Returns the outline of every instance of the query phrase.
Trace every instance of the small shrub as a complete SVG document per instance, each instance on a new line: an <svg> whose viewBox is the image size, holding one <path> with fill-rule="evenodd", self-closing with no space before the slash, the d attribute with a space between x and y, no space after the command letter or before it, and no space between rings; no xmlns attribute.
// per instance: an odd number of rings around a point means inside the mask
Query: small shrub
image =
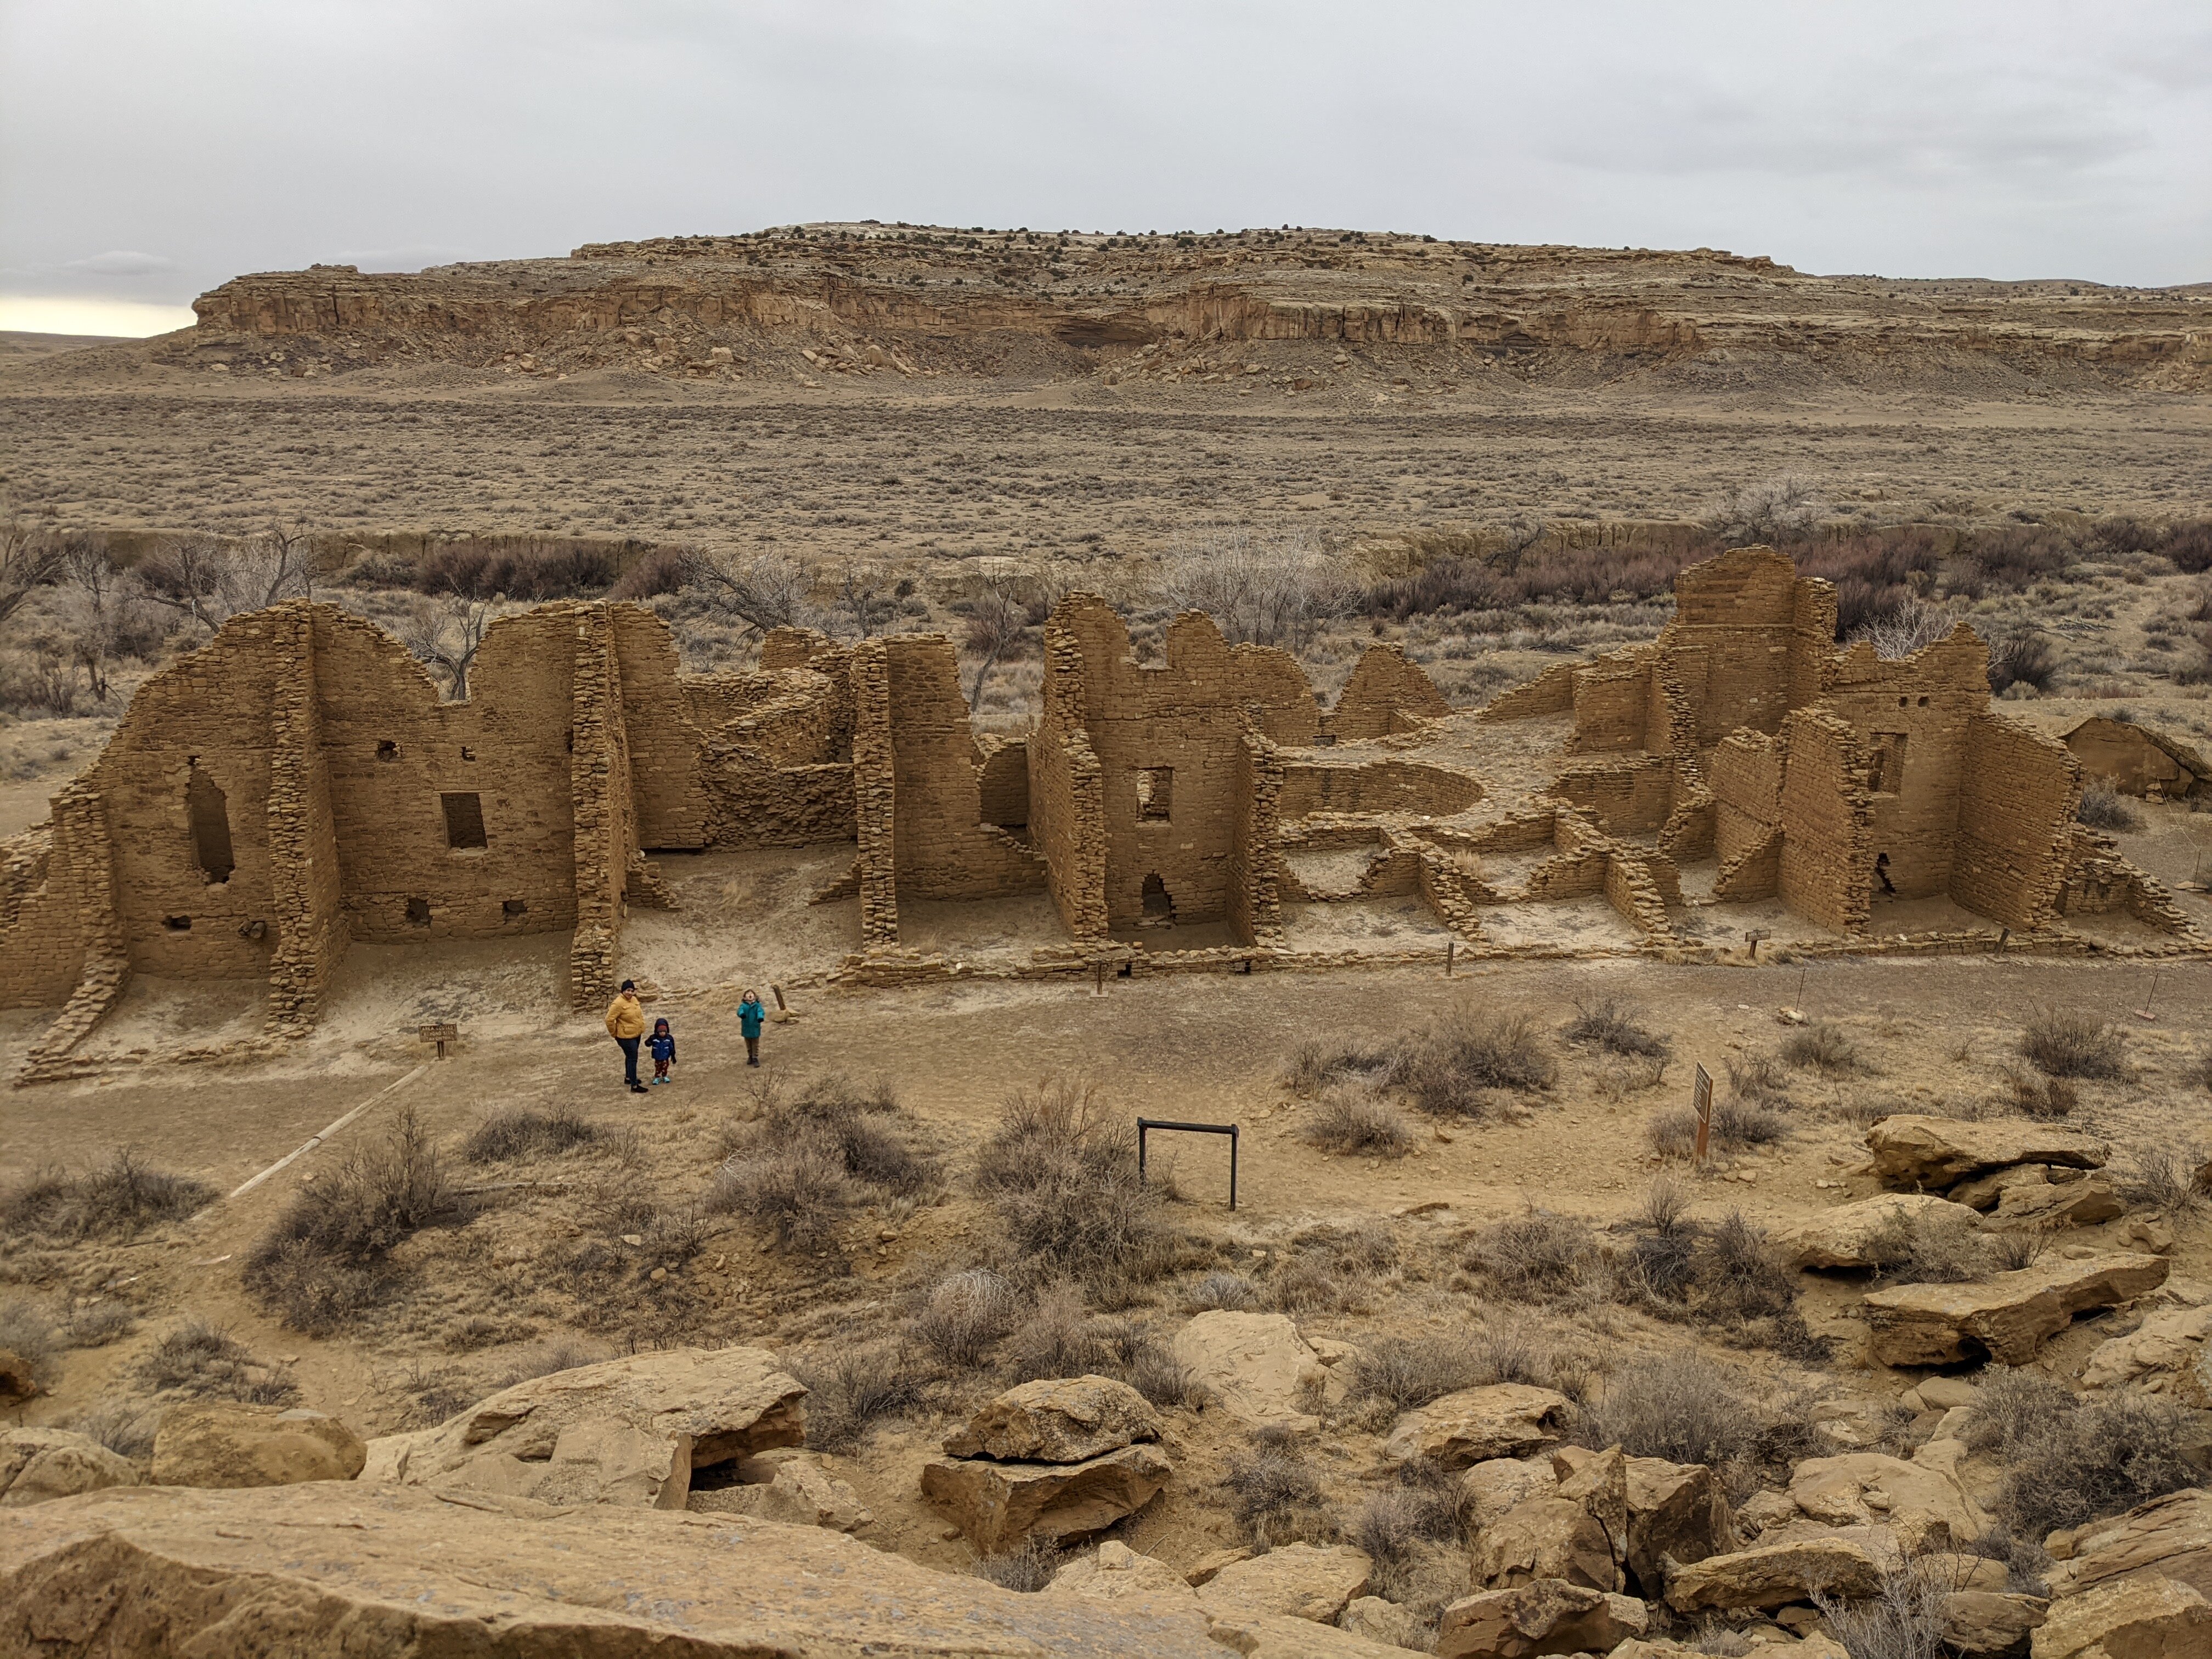
<svg viewBox="0 0 2212 1659"><path fill-rule="evenodd" d="M1474 1342L1462 1334L1446 1334L1409 1338L1383 1337L1360 1348L1352 1364L1351 1387L1355 1397L1384 1399L1401 1411L1422 1407L1446 1395L1492 1379Z"/></svg>
<svg viewBox="0 0 2212 1659"><path fill-rule="evenodd" d="M1349 1541L1369 1556L1373 1563L1376 1593L1389 1597L1403 1595L1407 1582L1428 1553L1423 1546L1456 1539L1459 1533L1453 1474L1426 1460L1413 1459L1400 1466L1395 1483L1368 1495L1349 1531Z"/></svg>
<svg viewBox="0 0 2212 1659"><path fill-rule="evenodd" d="M1387 1101L1370 1094L1339 1088L1325 1095L1306 1119L1303 1137L1314 1147L1340 1156L1368 1156L1394 1158L1403 1157L1413 1146L1413 1133L1403 1114Z"/></svg>
<svg viewBox="0 0 2212 1659"><path fill-rule="evenodd" d="M2078 1091L2067 1079L2058 1077L2039 1077L2009 1070L2005 1076L2003 1103L2013 1110L2041 1121L2052 1121L2069 1116L2079 1103Z"/></svg>
<svg viewBox="0 0 2212 1659"><path fill-rule="evenodd" d="M157 1393L173 1391L190 1397L228 1399L252 1404L289 1405L296 1400L299 1392L288 1369L264 1365L228 1333L203 1321L191 1320L163 1336L139 1364L139 1375L148 1387Z"/></svg>
<svg viewBox="0 0 2212 1659"><path fill-rule="evenodd" d="M1736 1151L1773 1144L1789 1138L1791 1132L1788 1120L1765 1104L1730 1095L1713 1107L1711 1139L1725 1150Z"/></svg>
<svg viewBox="0 0 2212 1659"><path fill-rule="evenodd" d="M1191 1371L1163 1346L1149 1340L1135 1346L1120 1365L1121 1379L1126 1381L1151 1403L1164 1407L1195 1409L1202 1401L1204 1391Z"/></svg>
<svg viewBox="0 0 2212 1659"><path fill-rule="evenodd" d="M958 1372L981 1368L991 1350L1013 1330L1023 1316L1022 1300L1002 1277L986 1269L971 1269L949 1276L933 1287L911 1328L915 1340L947 1368Z"/></svg>
<svg viewBox="0 0 2212 1659"><path fill-rule="evenodd" d="M2135 1150L2119 1181L2121 1191L2130 1202L2171 1218L2196 1212L2203 1201L2196 1182L2196 1170L2204 1161L2201 1156L2179 1157L2170 1146L2154 1145Z"/></svg>
<svg viewBox="0 0 2212 1659"><path fill-rule="evenodd" d="M1193 1312L1215 1310L1247 1311L1257 1309L1263 1299L1261 1288L1243 1275L1224 1271L1209 1272L1188 1291L1184 1298L1186 1307Z"/></svg>
<svg viewBox="0 0 2212 1659"><path fill-rule="evenodd" d="M502 1389L538 1377L603 1362L613 1356L607 1352L565 1337L556 1337L514 1356L498 1380L497 1386Z"/></svg>
<svg viewBox="0 0 2212 1659"><path fill-rule="evenodd" d="M2040 1259L2051 1243L2051 1234L2043 1227L2025 1227L1984 1234L1983 1242L1997 1271L2017 1271L2033 1266Z"/></svg>
<svg viewBox="0 0 2212 1659"><path fill-rule="evenodd" d="M844 1346L826 1360L811 1360L794 1368L798 1379L810 1389L807 1402L807 1444L833 1452L850 1449L878 1420L916 1406L921 1399L921 1382L912 1353L896 1343Z"/></svg>
<svg viewBox="0 0 2212 1659"><path fill-rule="evenodd" d="M1758 1443L1764 1418L1735 1372L1696 1353L1679 1352L1637 1359L1618 1370L1602 1397L1584 1411L1576 1438L1583 1444L1600 1449L1619 1443L1630 1455L1723 1467L1749 1459Z"/></svg>
<svg viewBox="0 0 2212 1659"><path fill-rule="evenodd" d="M1978 1237L1958 1228L1935 1228L1921 1225L1908 1213L1899 1210L1887 1216L1868 1246L1868 1254L1885 1279L1894 1284L1969 1282L1985 1270L1987 1255Z"/></svg>
<svg viewBox="0 0 2212 1659"><path fill-rule="evenodd" d="M1725 1062L1733 1096L1765 1103L1781 1103L1787 1093L1789 1078L1778 1055L1771 1052L1729 1056Z"/></svg>
<svg viewBox="0 0 2212 1659"><path fill-rule="evenodd" d="M1838 1025L1823 1021L1794 1030L1781 1043L1781 1057L1790 1065L1832 1075L1851 1073L1863 1069L1863 1059L1855 1041Z"/></svg>
<svg viewBox="0 0 2212 1659"><path fill-rule="evenodd" d="M768 1231L777 1249L813 1252L827 1247L857 1198L842 1163L817 1147L801 1146L780 1152L763 1152L734 1157L723 1164L699 1204L709 1214L734 1213Z"/></svg>
<svg viewBox="0 0 2212 1659"><path fill-rule="evenodd" d="M974 1179L977 1194L991 1202L1006 1233L1011 1262L1034 1280L1057 1277L1152 1279L1168 1269L1172 1242L1158 1218L1158 1195L1145 1186L1137 1168L1133 1131L1111 1115L1090 1089L1061 1081L1010 1099L996 1131L978 1152Z"/></svg>
<svg viewBox="0 0 2212 1659"><path fill-rule="evenodd" d="M1034 1535L1025 1539L1012 1551L979 1557L969 1568L972 1574L1008 1591L1031 1595L1046 1589L1066 1559L1063 1553L1044 1539Z"/></svg>
<svg viewBox="0 0 2212 1659"><path fill-rule="evenodd" d="M28 1365L35 1376L44 1375L52 1363L57 1345L53 1323L37 1305L25 1299L13 1299L0 1304L0 1348L13 1353Z"/></svg>
<svg viewBox="0 0 2212 1659"><path fill-rule="evenodd" d="M150 1459L155 1438L164 1412L134 1401L106 1401L67 1417L58 1425L88 1437L127 1460L142 1463Z"/></svg>
<svg viewBox="0 0 2212 1659"><path fill-rule="evenodd" d="M1255 1544L1271 1547L1328 1534L1322 1481L1304 1458L1288 1445L1261 1443L1249 1451L1231 1453L1222 1484L1224 1504Z"/></svg>
<svg viewBox="0 0 2212 1659"><path fill-rule="evenodd" d="M1952 1587L1918 1565L1909 1565L1884 1574L1875 1595L1847 1603L1818 1590L1811 1597L1828 1631L1854 1659L1937 1659L1951 1650L1943 1642L1945 1597Z"/></svg>
<svg viewBox="0 0 2212 1659"><path fill-rule="evenodd" d="M1480 1235L1465 1259L1465 1265L1483 1272L1497 1295L1510 1300L1546 1302L1568 1294L1580 1286L1595 1255L1595 1243L1586 1223L1548 1212L1531 1209L1525 1216L1492 1224Z"/></svg>
<svg viewBox="0 0 2212 1659"><path fill-rule="evenodd" d="M1992 695L2001 695L2015 685L2029 686L2039 691L2048 691L2057 674L2061 661L2060 653L2050 636L2033 626L2017 626L2001 632L1991 642L1988 680Z"/></svg>
<svg viewBox="0 0 2212 1659"><path fill-rule="evenodd" d="M545 1110L515 1109L497 1112L480 1124L465 1142L463 1154L471 1163L482 1164L559 1154L598 1141L601 1131L571 1106L559 1106Z"/></svg>
<svg viewBox="0 0 2212 1659"><path fill-rule="evenodd" d="M1354 1038L1304 1042L1295 1050L1285 1073L1285 1085L1291 1093L1310 1098L1333 1085L1349 1079L1373 1080L1385 1074L1391 1068L1393 1055L1389 1047Z"/></svg>
<svg viewBox="0 0 2212 1659"><path fill-rule="evenodd" d="M146 1167L128 1147L117 1151L107 1162L76 1176L56 1169L38 1171L0 1194L0 1232L71 1242L94 1237L129 1237L161 1222L186 1218L215 1200L220 1194L205 1182Z"/></svg>
<svg viewBox="0 0 2212 1659"><path fill-rule="evenodd" d="M1626 1000L1609 995L1588 1000L1577 1000L1577 1017L1564 1028L1563 1035L1570 1041L1591 1042L1605 1051L1619 1055L1663 1058L1670 1054L1671 1046L1666 1038L1646 1029L1640 1022L1640 1009Z"/></svg>
<svg viewBox="0 0 2212 1659"><path fill-rule="evenodd" d="M1981 1384L1967 1427L1968 1443L1980 1449L1995 1449L2010 1468L1995 1507L2013 1533L2032 1539L2117 1513L2197 1483L2197 1475L2183 1455L2185 1422L2179 1410L2163 1401L2126 1393L2094 1402L2079 1401L2065 1388L2028 1372L1993 1368Z"/></svg>
<svg viewBox="0 0 2212 1659"><path fill-rule="evenodd" d="M2052 1078L2112 1079L2125 1077L2126 1068L2123 1038L2114 1027L2088 1013L2050 1007L2034 1013L2023 1030L2020 1043L2021 1054L2045 1075Z"/></svg>
<svg viewBox="0 0 2212 1659"><path fill-rule="evenodd" d="M1656 1155L1670 1161L1686 1161L1694 1158L1698 1122L1696 1113L1689 1107L1674 1107L1657 1111L1646 1119L1645 1132L1646 1142Z"/></svg>
<svg viewBox="0 0 2212 1659"><path fill-rule="evenodd" d="M1663 1171L1652 1179L1635 1218L1638 1223L1662 1237L1674 1234L1686 1212L1692 1197L1688 1185L1677 1176Z"/></svg>
<svg viewBox="0 0 2212 1659"><path fill-rule="evenodd" d="M1073 1284L1063 1281L1043 1288L1023 1315L1007 1344L1004 1369L1010 1382L1076 1376L1098 1372L1107 1362L1107 1352L1101 1333L1093 1328L1080 1293Z"/></svg>
<svg viewBox="0 0 2212 1659"><path fill-rule="evenodd" d="M425 1227L452 1218L457 1209L434 1148L412 1109L402 1112L380 1146L348 1157L337 1169L295 1197L249 1253L241 1275L246 1287L290 1327L313 1334L329 1334L388 1297L401 1277L388 1262L390 1250Z"/></svg>
<svg viewBox="0 0 2212 1659"><path fill-rule="evenodd" d="M2104 781L2093 781L2085 787L2075 817L2077 821L2089 827L2111 832L2136 832L2145 828L2145 820L2133 805Z"/></svg>
<svg viewBox="0 0 2212 1659"><path fill-rule="evenodd" d="M1551 1089L1558 1070L1540 1028L1526 1015L1495 1015L1465 1006L1428 1027L1408 1048L1402 1065L1403 1080L1418 1108L1432 1115L1479 1120L1489 1115L1485 1091L1522 1092Z"/></svg>
<svg viewBox="0 0 2212 1659"><path fill-rule="evenodd" d="M72 1310L64 1325L64 1334L70 1348L92 1349L105 1346L133 1333L138 1323L137 1315L127 1304L111 1299ZM0 1347L12 1346L0 1337Z"/></svg>

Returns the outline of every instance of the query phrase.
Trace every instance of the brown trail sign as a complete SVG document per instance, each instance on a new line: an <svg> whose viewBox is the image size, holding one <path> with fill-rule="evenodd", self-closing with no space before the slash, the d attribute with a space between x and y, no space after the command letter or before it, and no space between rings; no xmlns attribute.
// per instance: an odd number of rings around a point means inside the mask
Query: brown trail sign
<svg viewBox="0 0 2212 1659"><path fill-rule="evenodd" d="M1711 1119L1713 1089L1713 1079L1701 1062L1695 1068L1693 1105L1697 1120L1695 1158L1701 1165L1707 1158Z"/></svg>

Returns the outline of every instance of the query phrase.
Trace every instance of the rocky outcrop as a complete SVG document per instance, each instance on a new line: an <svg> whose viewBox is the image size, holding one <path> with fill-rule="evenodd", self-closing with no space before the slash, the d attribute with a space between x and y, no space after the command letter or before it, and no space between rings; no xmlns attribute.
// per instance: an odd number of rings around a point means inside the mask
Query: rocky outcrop
<svg viewBox="0 0 2212 1659"><path fill-rule="evenodd" d="M1964 1490L1940 1458L1923 1464L1869 1451L1801 1462L1793 1472L1787 1495L1806 1517L1832 1527L1884 1524L1891 1528L1908 1556L1951 1550L1977 1541L1989 1532L1993 1520Z"/></svg>
<svg viewBox="0 0 2212 1659"><path fill-rule="evenodd" d="M1983 1352L2006 1364L2021 1364L2082 1310L2124 1304L2159 1287L2170 1271L2166 1258L2150 1255L2113 1253L2080 1260L2046 1260L2027 1268L1996 1274L1980 1283L1908 1285L1870 1292L1864 1297L1871 1352L1881 1363L1894 1366L1951 1365Z"/></svg>
<svg viewBox="0 0 2212 1659"><path fill-rule="evenodd" d="M1157 1413L1141 1395L1126 1383L1096 1375L1075 1378L1035 1381L1006 1391L976 1413L968 1424L945 1438L943 1448L950 1456L1061 1463L1077 1462L1142 1441L1158 1441L1161 1431Z"/></svg>
<svg viewBox="0 0 2212 1659"><path fill-rule="evenodd" d="M1771 1237L1773 1246L1794 1267L1824 1269L1863 1268L1886 1265L1901 1231L1925 1230L1937 1235L1963 1236L1979 1230L1982 1217L1972 1208L1927 1194L1889 1194L1832 1208L1808 1220L1778 1231Z"/></svg>
<svg viewBox="0 0 2212 1659"><path fill-rule="evenodd" d="M2045 1575L2054 1598L2075 1596L2103 1584L2124 1578L2157 1577L2179 1580L2212 1599L2212 1491L2191 1487L2079 1529L2071 1539L2069 1556Z"/></svg>
<svg viewBox="0 0 2212 1659"><path fill-rule="evenodd" d="M1503 1383L1467 1389L1446 1396L1402 1416L1386 1443L1383 1455L1394 1463L1424 1457L1453 1469L1488 1460L1522 1455L1557 1441L1562 1431L1569 1401L1555 1391L1525 1384Z"/></svg>
<svg viewBox="0 0 2212 1659"><path fill-rule="evenodd" d="M795 1449L782 1449L737 1461L732 1470L738 1484L701 1488L695 1486L687 1497L686 1510L695 1513L747 1515L786 1524L819 1526L848 1533L872 1522L873 1516L850 1484L830 1473L813 1456Z"/></svg>
<svg viewBox="0 0 2212 1659"><path fill-rule="evenodd" d="M150 1479L154 1485L213 1487L273 1486L308 1481L352 1480L366 1462L364 1443L339 1420L323 1413L303 1408L283 1409L231 1402L205 1402L177 1407L161 1421L154 1443Z"/></svg>
<svg viewBox="0 0 2212 1659"><path fill-rule="evenodd" d="M921 1489L977 1547L987 1554L1003 1553L1032 1536L1057 1546L1091 1537L1144 1506L1163 1487L1172 1471L1168 1459L1156 1447L1139 1443L1071 1464L996 1462L986 1459L944 1459L930 1462L921 1471Z"/></svg>
<svg viewBox="0 0 2212 1659"><path fill-rule="evenodd" d="M20 1507L112 1487L139 1485L138 1473L131 1463L88 1437L63 1430L20 1425L0 1431L0 1509Z"/></svg>
<svg viewBox="0 0 2212 1659"><path fill-rule="evenodd" d="M714 1350L669 1350L558 1371L504 1389L432 1430L371 1442L363 1479L473 1490L562 1504L608 1504L680 1510L685 1507L693 1471L804 1441L804 1388L765 1350L741 1346Z"/></svg>
<svg viewBox="0 0 2212 1659"><path fill-rule="evenodd" d="M2052 1602L2045 1619L2032 1637L2033 1659L2197 1659L2212 1651L2212 1603L2192 1585L2160 1577L2138 1577L2122 1583L2103 1585L2078 1596Z"/></svg>
<svg viewBox="0 0 2212 1659"><path fill-rule="evenodd" d="M2163 1396L2188 1409L2212 1409L2212 1303L2202 1307L2173 1309L2149 1316L2135 1332L2107 1340L2091 1352L2081 1375L2081 1386L2089 1390L2130 1389Z"/></svg>
<svg viewBox="0 0 2212 1659"><path fill-rule="evenodd" d="M1686 1566L1735 1548L1737 1540L1725 1486L1712 1469L1704 1465L1677 1465L1656 1458L1630 1458L1627 1463L1627 1508L1626 1567L1644 1595L1656 1597L1663 1592L1668 1561Z"/></svg>
<svg viewBox="0 0 2212 1659"><path fill-rule="evenodd" d="M1287 1316L1212 1310L1193 1317L1175 1334L1172 1356L1232 1417L1251 1427L1274 1427L1304 1432L1318 1427L1319 1419L1308 1408L1327 1382L1327 1370Z"/></svg>
<svg viewBox="0 0 2212 1659"><path fill-rule="evenodd" d="M1525 1459L1492 1458L1472 1464L1461 1477L1458 1489L1460 1510L1473 1531L1490 1525L1525 1498L1554 1495L1559 1481L1549 1457Z"/></svg>
<svg viewBox="0 0 2212 1659"><path fill-rule="evenodd" d="M1506 1589L1542 1581L1559 1581L1609 1593L1621 1589L1616 1539L1583 1504L1559 1495L1530 1497L1516 1504L1476 1534L1471 1559L1474 1582L1491 1589Z"/></svg>
<svg viewBox="0 0 2212 1659"><path fill-rule="evenodd" d="M1882 1574L1875 1558L1859 1544L1828 1538L1807 1538L1710 1557L1673 1575L1666 1593L1667 1604L1680 1613L1780 1607L1792 1602L1809 1601L1815 1591L1847 1600L1874 1595L1880 1588Z"/></svg>
<svg viewBox="0 0 2212 1659"><path fill-rule="evenodd" d="M1215 1618L1280 1614L1322 1624L1334 1623L1352 1600L1366 1593L1373 1565L1370 1556L1355 1548L1294 1543L1224 1567L1196 1592L1201 1605Z"/></svg>
<svg viewBox="0 0 2212 1659"><path fill-rule="evenodd" d="M2104 1175L2027 1164L2020 1172L2023 1178L2006 1185L1990 1216L1990 1225L2002 1230L2049 1230L2068 1226L2092 1226L2116 1219L2126 1208L2114 1183Z"/></svg>
<svg viewBox="0 0 2212 1659"><path fill-rule="evenodd" d="M1224 1659L1200 1618L1071 1596L1012 1595L972 1577L941 1574L825 1529L611 1505L553 1506L465 1492L353 1484L234 1491L173 1488L100 1492L9 1511L0 1523L0 1653L270 1654L403 1659L429 1654L623 1659L647 1652L700 1658L933 1659L983 1655L1066 1659Z"/></svg>
<svg viewBox="0 0 2212 1659"><path fill-rule="evenodd" d="M1939 1632L1946 1650L1963 1656L2013 1656L2025 1651L2034 1631L2045 1622L2050 1603L2047 1599L1995 1589L1970 1589L1945 1593L1938 1602Z"/></svg>
<svg viewBox="0 0 2212 1659"><path fill-rule="evenodd" d="M1520 1588L1485 1592L1451 1603L1441 1616L1435 1652L1443 1659L1536 1659L1536 1656L1613 1651L1620 1644L1643 1637L1649 1626L1649 1612L1641 1600L1547 1579Z"/></svg>
<svg viewBox="0 0 2212 1659"><path fill-rule="evenodd" d="M1940 1191L1996 1170L2027 1163L2089 1169L2102 1167L2109 1157L2106 1145L2076 1131L2018 1120L1972 1121L1901 1113L1884 1119L1869 1130L1865 1141L1873 1154L1874 1174L1892 1187Z"/></svg>

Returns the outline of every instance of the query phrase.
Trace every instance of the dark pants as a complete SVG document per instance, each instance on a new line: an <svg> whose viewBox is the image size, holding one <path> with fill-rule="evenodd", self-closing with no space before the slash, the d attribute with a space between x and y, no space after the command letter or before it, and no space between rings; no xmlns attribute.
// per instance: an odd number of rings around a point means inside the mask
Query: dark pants
<svg viewBox="0 0 2212 1659"><path fill-rule="evenodd" d="M619 1037L615 1038L624 1056L626 1084L633 1088L641 1086L637 1069L641 1037Z"/></svg>
<svg viewBox="0 0 2212 1659"><path fill-rule="evenodd" d="M749 1036L744 1037L748 1055L748 1063L757 1065L759 1058L759 1046L761 1039L758 1036Z"/></svg>

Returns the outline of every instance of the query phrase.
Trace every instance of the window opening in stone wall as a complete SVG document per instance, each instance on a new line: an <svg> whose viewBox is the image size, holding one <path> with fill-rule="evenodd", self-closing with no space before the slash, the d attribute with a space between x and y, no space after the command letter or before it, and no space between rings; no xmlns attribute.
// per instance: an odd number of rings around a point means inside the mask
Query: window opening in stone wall
<svg viewBox="0 0 2212 1659"><path fill-rule="evenodd" d="M431 915L429 904L426 898L415 897L407 900L405 909L406 919L410 925L427 927L430 924Z"/></svg>
<svg viewBox="0 0 2212 1659"><path fill-rule="evenodd" d="M1875 874L1880 888L1885 896L1894 896L1897 890L1889 872L1889 855L1885 852L1878 854L1875 862Z"/></svg>
<svg viewBox="0 0 2212 1659"><path fill-rule="evenodd" d="M513 921L521 919L527 912L526 902L520 899L509 899L502 902L502 916L504 921Z"/></svg>
<svg viewBox="0 0 2212 1659"><path fill-rule="evenodd" d="M376 751L377 758L381 762L395 762L398 757L398 746L394 740L386 739L378 741Z"/></svg>
<svg viewBox="0 0 2212 1659"><path fill-rule="evenodd" d="M213 779L194 764L190 770L187 789L187 814L195 860L209 884L226 884L236 866L227 810L227 796Z"/></svg>
<svg viewBox="0 0 2212 1659"><path fill-rule="evenodd" d="M1907 733L1878 732L1873 733L1873 752L1869 772L1870 792L1878 794L1895 794L1899 793L1907 744Z"/></svg>
<svg viewBox="0 0 2212 1659"><path fill-rule="evenodd" d="M1138 817L1141 819L1169 819L1171 815L1173 769L1165 766L1139 769L1137 775Z"/></svg>
<svg viewBox="0 0 2212 1659"><path fill-rule="evenodd" d="M186 915L172 915L165 918L165 925L169 930L179 932L189 931L191 927L191 919Z"/></svg>
<svg viewBox="0 0 2212 1659"><path fill-rule="evenodd" d="M1175 914L1172 898L1160 874L1152 872L1144 878L1141 894L1142 913L1148 920L1172 921Z"/></svg>
<svg viewBox="0 0 2212 1659"><path fill-rule="evenodd" d="M479 794L472 793L441 794L449 848L457 850L482 849L488 845Z"/></svg>
<svg viewBox="0 0 2212 1659"><path fill-rule="evenodd" d="M476 758L471 748L464 745L459 751L461 759L465 762L473 762Z"/></svg>

